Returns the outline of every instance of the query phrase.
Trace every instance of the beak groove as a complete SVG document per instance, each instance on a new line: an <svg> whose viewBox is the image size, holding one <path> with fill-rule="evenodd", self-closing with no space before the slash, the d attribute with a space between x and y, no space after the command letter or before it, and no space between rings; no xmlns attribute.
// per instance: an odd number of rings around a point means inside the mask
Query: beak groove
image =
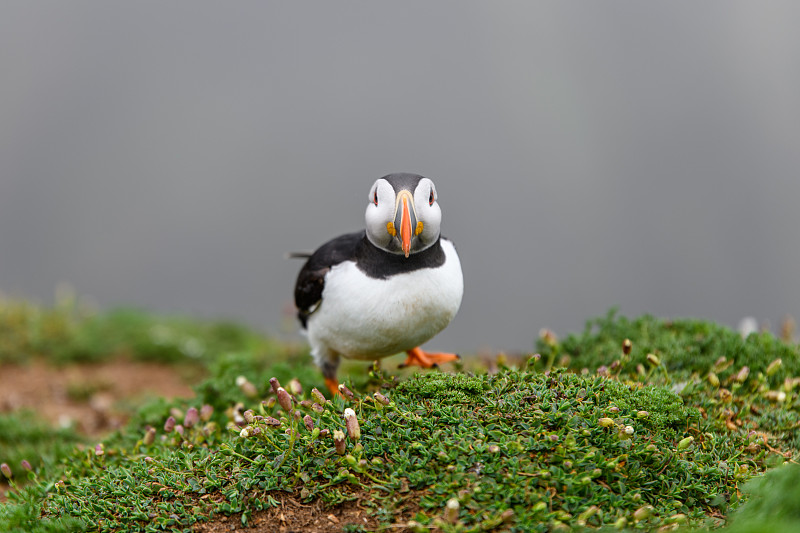
<svg viewBox="0 0 800 533"><path fill-rule="evenodd" d="M410 254L412 241L421 231L420 227L421 223L417 220L415 210L414 199L410 192L406 190L402 190L398 194L396 202L394 221L387 224L387 228L391 224L390 234L398 239L402 251L407 259Z"/></svg>

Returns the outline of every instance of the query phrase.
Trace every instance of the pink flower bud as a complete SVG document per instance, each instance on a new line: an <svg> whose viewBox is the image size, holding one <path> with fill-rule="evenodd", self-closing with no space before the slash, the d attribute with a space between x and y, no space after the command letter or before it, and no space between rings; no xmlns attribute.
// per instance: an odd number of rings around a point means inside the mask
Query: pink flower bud
<svg viewBox="0 0 800 533"><path fill-rule="evenodd" d="M283 387L278 387L277 393L277 398L278 402L281 406L287 413L291 411L293 403L291 397Z"/></svg>
<svg viewBox="0 0 800 533"><path fill-rule="evenodd" d="M309 415L305 415L303 419L305 427L309 432L313 430L314 428L314 422L313 418Z"/></svg>
<svg viewBox="0 0 800 533"><path fill-rule="evenodd" d="M281 386L280 382L275 377L271 377L273 378L270 378L269 382L273 391L273 393L277 394L278 390Z"/></svg>
<svg viewBox="0 0 800 533"><path fill-rule="evenodd" d="M171 416L169 416L164 425L164 432L169 433L173 431L175 427L176 423L175 417Z"/></svg>
<svg viewBox="0 0 800 533"><path fill-rule="evenodd" d="M292 378L288 385L288 389L290 393L294 396L298 396L302 395L303 390L300 381L296 378Z"/></svg>
<svg viewBox="0 0 800 533"><path fill-rule="evenodd" d="M315 402L311 405L311 409L315 412L320 413L324 412L324 408L319 404Z"/></svg>
<svg viewBox="0 0 800 533"><path fill-rule="evenodd" d="M199 422L199 415L198 410L194 407L190 407L187 411L183 423L184 427L189 428L193 427L197 423Z"/></svg>
<svg viewBox="0 0 800 533"><path fill-rule="evenodd" d="M281 425L281 422L273 417L269 416L265 417L264 422L266 425L271 426L277 427Z"/></svg>
<svg viewBox="0 0 800 533"><path fill-rule="evenodd" d="M247 424L253 424L255 420L254 412L252 410L248 409L243 413L243 417L244 419Z"/></svg>
<svg viewBox="0 0 800 533"><path fill-rule="evenodd" d="M354 441L358 441L361 435L360 432L360 427L355 413L352 408L348 408L344 410L344 415L346 423L347 432L350 439Z"/></svg>
<svg viewBox="0 0 800 533"><path fill-rule="evenodd" d="M238 376L236 379L236 384L243 393L249 398L256 398L258 395L258 391L256 387L244 376Z"/></svg>
<svg viewBox="0 0 800 533"><path fill-rule="evenodd" d="M21 462L21 465L23 469L29 472L30 472L33 470L31 464L25 459L24 458Z"/></svg>
<svg viewBox="0 0 800 533"><path fill-rule="evenodd" d="M214 409L211 405L205 404L201 407L200 416L201 420L205 422L209 421L213 414Z"/></svg>
<svg viewBox="0 0 800 533"><path fill-rule="evenodd" d="M104 451L104 446L101 442L95 446L95 455L98 456L103 456L105 452Z"/></svg>
<svg viewBox="0 0 800 533"><path fill-rule="evenodd" d="M0 471L6 478L10 479L14 476L8 464L7 463L3 463L1 464L0 465Z"/></svg>

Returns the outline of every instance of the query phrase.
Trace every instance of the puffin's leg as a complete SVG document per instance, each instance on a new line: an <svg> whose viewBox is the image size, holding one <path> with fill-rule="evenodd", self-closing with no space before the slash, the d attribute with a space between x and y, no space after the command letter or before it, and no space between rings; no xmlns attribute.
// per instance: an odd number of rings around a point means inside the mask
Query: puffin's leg
<svg viewBox="0 0 800 533"><path fill-rule="evenodd" d="M435 352L425 352L418 347L406 351L408 356L405 362L400 365L400 368L415 365L424 368L429 368L437 366L441 363L456 361L460 359L459 354Z"/></svg>

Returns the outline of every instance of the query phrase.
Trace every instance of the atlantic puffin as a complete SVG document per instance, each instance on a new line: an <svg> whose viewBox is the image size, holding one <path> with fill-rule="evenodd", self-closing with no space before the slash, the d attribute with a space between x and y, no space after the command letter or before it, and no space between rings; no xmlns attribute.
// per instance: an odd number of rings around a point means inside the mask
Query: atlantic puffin
<svg viewBox="0 0 800 533"><path fill-rule="evenodd" d="M435 186L430 179L416 174L396 173L377 179L370 189L365 217L366 229L334 238L309 255L297 278L294 295L300 323L308 339L314 361L321 370L327 386L334 395L338 393L337 369L341 358L372 360L406 352L405 365L416 365L427 368L459 359L458 354L425 352L418 347L443 330L455 316L460 306L463 293L463 279L460 261L453 243L440 235L441 211Z"/></svg>

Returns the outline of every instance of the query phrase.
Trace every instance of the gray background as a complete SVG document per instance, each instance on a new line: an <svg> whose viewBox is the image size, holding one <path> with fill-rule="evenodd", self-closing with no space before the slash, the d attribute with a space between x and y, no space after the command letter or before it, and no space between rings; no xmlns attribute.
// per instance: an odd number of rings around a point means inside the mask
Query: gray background
<svg viewBox="0 0 800 533"><path fill-rule="evenodd" d="M615 304L628 315L702 316L734 325L746 314L777 324L786 313L800 315L798 227L800 220L800 4L796 2L456 2L3 2L0 18L0 291L49 303L57 283L64 280L104 308L130 304L163 312L243 319L265 331L284 335L298 263L283 259L286 251L312 249L335 235L362 228L368 189L375 178L393 171L419 172L435 180L444 214L444 233L456 241L465 271L466 293L458 318L428 347L469 353L484 349L527 350L542 326L564 335Z"/></svg>

